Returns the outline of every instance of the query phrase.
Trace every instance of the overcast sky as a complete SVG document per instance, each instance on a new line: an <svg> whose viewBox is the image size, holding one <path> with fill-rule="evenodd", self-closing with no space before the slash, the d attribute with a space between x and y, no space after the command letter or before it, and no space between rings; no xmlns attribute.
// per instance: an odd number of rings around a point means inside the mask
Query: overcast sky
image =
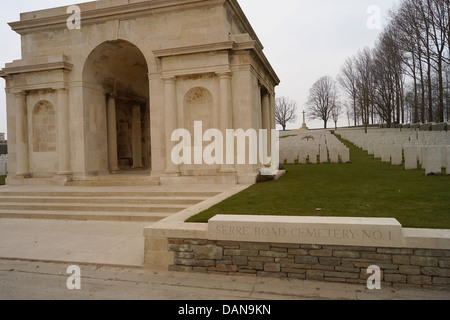
<svg viewBox="0 0 450 320"><path fill-rule="evenodd" d="M277 96L286 96L296 101L299 107L298 115L299 121L295 124L290 124L288 128L301 128L301 115L311 87L320 77L327 75L334 77L338 74L341 67L346 58L354 54L363 46L373 46L387 18L386 12L400 0L238 0L247 17L265 48L264 52L281 80L281 84L277 89ZM6 23L19 20L19 13L79 3L84 1L58 0L15 0L13 1L2 1L0 17L0 68L4 68L4 64L20 58L20 38ZM6 132L6 104L4 90L0 89L0 132ZM378 8L380 13L380 28L369 28L368 24L376 27L376 12L373 8ZM323 127L323 122L307 120L309 128ZM339 124L348 125L347 119L343 116ZM0 77L0 86L4 88L4 81Z"/></svg>

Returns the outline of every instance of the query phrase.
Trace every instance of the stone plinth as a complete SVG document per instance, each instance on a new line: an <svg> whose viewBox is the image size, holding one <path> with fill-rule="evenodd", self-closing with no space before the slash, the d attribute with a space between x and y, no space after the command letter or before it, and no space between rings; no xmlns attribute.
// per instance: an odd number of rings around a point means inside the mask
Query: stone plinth
<svg viewBox="0 0 450 320"><path fill-rule="evenodd" d="M388 247L394 247L403 245L402 227L397 220L388 218L346 218L324 217L296 217L274 216L253 216L219 215L209 220L208 235L210 240L240 241L284 243L322 244Z"/></svg>

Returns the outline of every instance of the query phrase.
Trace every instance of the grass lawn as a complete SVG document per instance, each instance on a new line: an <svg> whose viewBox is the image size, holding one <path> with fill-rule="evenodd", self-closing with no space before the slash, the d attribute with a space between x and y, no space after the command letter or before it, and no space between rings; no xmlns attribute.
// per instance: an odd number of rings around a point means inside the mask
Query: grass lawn
<svg viewBox="0 0 450 320"><path fill-rule="evenodd" d="M254 185L240 193L189 219L188 222L206 222L215 215L220 214L310 216L373 217L381 217L396 218L404 227L421 228L433 228L450 229L450 176L432 176L426 177L423 170L406 171L403 166L392 166L374 158L352 144L344 141L350 149L351 164L291 165L284 166L288 173L279 180Z"/></svg>
<svg viewBox="0 0 450 320"><path fill-rule="evenodd" d="M6 176L0 176L0 185L5 185L5 182Z"/></svg>

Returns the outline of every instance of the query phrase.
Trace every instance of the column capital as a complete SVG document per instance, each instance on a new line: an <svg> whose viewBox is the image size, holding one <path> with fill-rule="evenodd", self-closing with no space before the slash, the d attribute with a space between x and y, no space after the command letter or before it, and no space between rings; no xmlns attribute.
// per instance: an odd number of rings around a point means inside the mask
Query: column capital
<svg viewBox="0 0 450 320"><path fill-rule="evenodd" d="M67 88L57 88L56 91L58 93L66 93L70 90Z"/></svg>
<svg viewBox="0 0 450 320"><path fill-rule="evenodd" d="M232 77L232 72L230 71L225 71L223 72L216 72L216 74L219 78L220 79L228 79Z"/></svg>
<svg viewBox="0 0 450 320"><path fill-rule="evenodd" d="M27 92L25 91L18 91L14 92L15 97L18 98L26 97L27 96Z"/></svg>
<svg viewBox="0 0 450 320"><path fill-rule="evenodd" d="M177 78L176 76L167 76L165 77L160 78L166 83L175 82L176 82Z"/></svg>

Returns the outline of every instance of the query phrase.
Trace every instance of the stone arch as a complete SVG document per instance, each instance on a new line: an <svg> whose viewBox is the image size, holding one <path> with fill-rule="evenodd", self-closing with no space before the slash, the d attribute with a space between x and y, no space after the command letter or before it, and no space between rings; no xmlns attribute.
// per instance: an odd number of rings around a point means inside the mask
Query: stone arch
<svg viewBox="0 0 450 320"><path fill-rule="evenodd" d="M100 48L103 44L108 43L126 43L136 48L141 53L144 58L149 74L154 74L160 72L160 68L161 68L159 59L155 57L152 51L148 49L150 45L146 41L134 39L128 39L125 37L118 38L116 37L109 37L105 36L103 37L96 37L90 41L86 46L82 48L82 52L80 53L84 58L81 63L82 68L77 68L72 71L76 74L76 79L83 79L86 70L86 66L91 55L96 49Z"/></svg>
<svg viewBox="0 0 450 320"><path fill-rule="evenodd" d="M106 41L101 43L92 50L85 62L83 70L83 81L92 84L101 86L107 91L111 92L115 90L119 92L125 92L131 96L149 97L148 82L148 69L147 60L141 50L135 45L125 40L115 40L113 41Z"/></svg>
<svg viewBox="0 0 450 320"><path fill-rule="evenodd" d="M86 60L83 70L83 94L84 112L89 116L85 133L88 137L87 141L96 147L87 146L88 153L87 158L93 161L87 161L89 167L87 171L95 172L108 170L112 172L117 170L115 163L119 161L118 149L123 150L124 146L118 145L117 132L118 126L126 122L133 123L131 110L139 105L142 113L132 116L139 118L134 123L140 123L139 135L121 138L120 142L131 141L133 145L134 155L131 161L133 168L149 169L150 163L150 134L145 131L150 129L149 102L150 98L147 61L143 53L137 46L125 40L104 41L93 49ZM116 113L122 115L128 115L128 119L113 117L108 116L112 109ZM130 166L125 165L119 169L128 170ZM112 152L112 145L116 145L117 150ZM115 127L115 134L110 132ZM130 149L131 144L124 147ZM117 121L113 124L113 118Z"/></svg>
<svg viewBox="0 0 450 320"><path fill-rule="evenodd" d="M55 109L49 101L45 100L40 100L34 107L32 113L32 132L33 148L33 152L56 152L56 118Z"/></svg>

